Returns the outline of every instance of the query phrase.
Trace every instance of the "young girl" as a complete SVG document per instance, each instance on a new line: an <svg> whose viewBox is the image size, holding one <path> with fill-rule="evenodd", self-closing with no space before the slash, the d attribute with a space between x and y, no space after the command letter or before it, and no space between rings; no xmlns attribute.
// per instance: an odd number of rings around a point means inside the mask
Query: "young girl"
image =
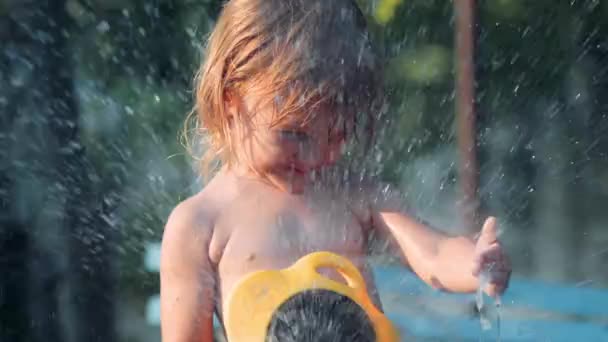
<svg viewBox="0 0 608 342"><path fill-rule="evenodd" d="M478 240L445 236L418 222L403 211L399 196L386 194L382 187L360 177L331 177L327 175L348 175L333 170L345 143L352 140L364 121L372 124L376 119L381 69L368 39L363 15L352 0L232 0L227 2L209 39L205 61L199 70L196 92L196 117L200 134L208 139L203 169L218 161L220 168L201 192L179 204L169 216L163 238L161 268L162 337L164 342L212 341L212 319L214 311L222 321L225 300L238 280L254 271L285 268L303 256L316 251L329 251L349 258L365 276L371 297L380 305L366 261L370 234L388 240L405 264L431 286L448 291L473 292L480 284L478 273L489 268L486 293L496 296L505 290L511 269L496 236L495 219L487 219Z"/></svg>

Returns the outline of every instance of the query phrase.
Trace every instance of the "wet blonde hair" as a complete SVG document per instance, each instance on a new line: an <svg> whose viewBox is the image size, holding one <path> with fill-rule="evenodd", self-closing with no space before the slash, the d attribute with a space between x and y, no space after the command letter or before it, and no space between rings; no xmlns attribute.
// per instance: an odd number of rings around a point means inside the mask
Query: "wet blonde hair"
<svg viewBox="0 0 608 342"><path fill-rule="evenodd" d="M226 3L208 40L204 61L197 72L195 90L195 106L187 122L186 131L195 135L197 141L191 148L201 147L205 149L199 165L202 174L208 174L212 166L231 165L234 155L234 143L231 139L230 116L227 111L226 105L229 95L254 96L257 104L272 104L274 109L273 126L288 118L303 123L314 118L319 111L314 110L322 105L330 108L329 112L335 122L357 122L362 113L368 114L368 123L373 122L373 108L377 98L379 81L378 61L370 43L364 17L353 0L231 0ZM240 116L233 120L248 120Z"/></svg>

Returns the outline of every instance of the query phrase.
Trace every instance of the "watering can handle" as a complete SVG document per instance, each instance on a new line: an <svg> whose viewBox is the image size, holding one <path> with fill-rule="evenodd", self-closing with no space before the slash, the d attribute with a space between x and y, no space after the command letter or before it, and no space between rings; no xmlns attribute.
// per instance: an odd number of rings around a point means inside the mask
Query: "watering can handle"
<svg viewBox="0 0 608 342"><path fill-rule="evenodd" d="M346 287L350 290L347 292L354 292L355 294L366 293L365 281L358 269L346 258L329 252L328 252L315 252L304 257L296 263L296 267L306 268L308 272L313 272L318 275L318 269L324 267L336 269L345 280L346 280L347 286L339 282L327 278L327 281L331 282L334 286Z"/></svg>

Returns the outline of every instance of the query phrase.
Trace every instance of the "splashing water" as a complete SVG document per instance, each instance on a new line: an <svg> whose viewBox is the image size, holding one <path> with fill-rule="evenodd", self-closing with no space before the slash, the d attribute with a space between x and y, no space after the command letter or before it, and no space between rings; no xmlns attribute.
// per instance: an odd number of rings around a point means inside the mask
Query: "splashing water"
<svg viewBox="0 0 608 342"><path fill-rule="evenodd" d="M482 331L489 331L492 327L491 320L487 313L482 310L484 306L483 289L488 285L489 281L488 273L491 272L494 265L492 264L487 271L482 272L479 277L480 283L476 293L476 306L479 313L481 327ZM497 336L496 338L497 342L501 342L501 317L500 313L501 303L500 296L495 299L496 320L496 324ZM480 341L484 341L483 340L480 335Z"/></svg>
<svg viewBox="0 0 608 342"><path fill-rule="evenodd" d="M477 290L476 297L476 306L479 313L481 329L485 331L491 329L491 325L490 321L486 315L482 310L484 305L483 289L487 284L488 282L486 274L482 274L480 277L480 285Z"/></svg>

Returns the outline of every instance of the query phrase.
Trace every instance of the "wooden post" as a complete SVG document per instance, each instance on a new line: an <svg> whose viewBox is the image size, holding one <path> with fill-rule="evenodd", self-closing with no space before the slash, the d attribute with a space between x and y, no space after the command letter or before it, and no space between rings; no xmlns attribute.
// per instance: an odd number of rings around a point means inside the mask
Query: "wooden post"
<svg viewBox="0 0 608 342"><path fill-rule="evenodd" d="M475 9L476 5L475 0L454 0L455 24L456 99L457 133L459 157L459 180L463 196L462 204L463 222L468 233L473 233L477 231L478 225L478 215L479 203L477 194L478 188L478 173L476 141L475 94Z"/></svg>

